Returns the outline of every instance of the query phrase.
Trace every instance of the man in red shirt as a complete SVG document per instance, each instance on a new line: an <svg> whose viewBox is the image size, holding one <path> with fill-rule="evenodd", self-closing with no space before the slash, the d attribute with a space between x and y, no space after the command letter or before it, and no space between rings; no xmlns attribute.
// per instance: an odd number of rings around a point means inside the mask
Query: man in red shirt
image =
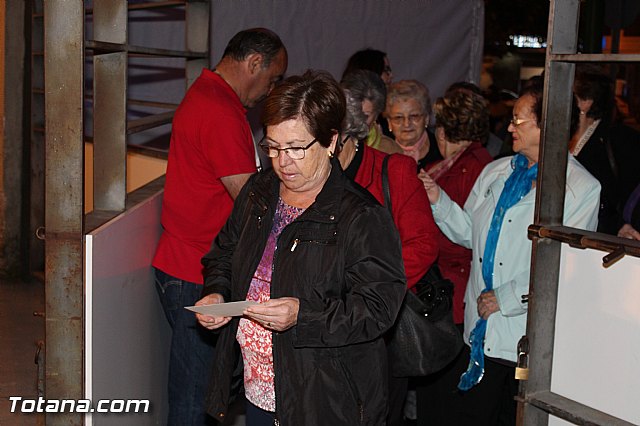
<svg viewBox="0 0 640 426"><path fill-rule="evenodd" d="M205 425L208 421L204 401L216 336L199 326L193 313L183 309L199 300L203 281L201 259L209 250L213 240L228 218L235 198L250 175L256 172L257 160L250 127L246 117L246 109L254 106L267 96L277 81L281 79L287 67L287 52L279 37L271 31L263 28L255 28L239 32L229 42L220 61L213 70L203 69L202 73L189 89L175 114L173 121L161 219L164 230L153 260L156 276L157 289L167 318L173 330L169 371L169 425Z"/></svg>

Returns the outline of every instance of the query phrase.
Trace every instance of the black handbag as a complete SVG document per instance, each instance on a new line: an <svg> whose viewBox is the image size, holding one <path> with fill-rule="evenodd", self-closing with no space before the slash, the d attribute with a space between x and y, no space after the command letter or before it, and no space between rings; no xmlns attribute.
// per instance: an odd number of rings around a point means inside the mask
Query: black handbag
<svg viewBox="0 0 640 426"><path fill-rule="evenodd" d="M395 323L388 336L387 345L390 369L393 377L425 376L441 370L457 356L462 348L463 342L459 331L453 321L452 307L453 283L442 276L437 264L433 264L427 272L416 284L416 294L408 289ZM382 175L382 183L386 208L391 212L391 201L388 182L387 157L383 160Z"/></svg>

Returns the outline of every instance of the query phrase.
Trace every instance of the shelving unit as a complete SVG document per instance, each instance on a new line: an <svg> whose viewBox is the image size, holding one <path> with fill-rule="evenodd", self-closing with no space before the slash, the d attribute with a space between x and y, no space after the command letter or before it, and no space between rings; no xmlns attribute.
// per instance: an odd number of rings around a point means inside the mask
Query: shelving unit
<svg viewBox="0 0 640 426"><path fill-rule="evenodd" d="M129 4L126 0L88 2L44 1L44 93L38 93L35 86L32 97L44 95L46 150L45 197L44 210L46 234L45 254L46 322L46 398L83 399L83 321L84 317L83 290L83 242L85 233L128 209L126 189L126 168L127 136L169 123L174 113L169 111L135 120L127 120L128 63L130 57L177 57L185 59L185 88L189 85L209 63L209 33L210 3L206 1L160 1ZM173 50L130 45L128 39L129 11L168 7L184 8L185 26L185 50ZM85 102L90 94L93 108L94 202L93 211L85 216L84 184ZM83 418L79 413L47 415L47 424L83 424ZM85 91L85 60L92 57L93 87L91 92ZM91 15L92 39L85 39L87 15ZM34 0L34 24L43 1ZM153 102L137 100L131 103L153 106ZM159 101L155 106L168 105Z"/></svg>

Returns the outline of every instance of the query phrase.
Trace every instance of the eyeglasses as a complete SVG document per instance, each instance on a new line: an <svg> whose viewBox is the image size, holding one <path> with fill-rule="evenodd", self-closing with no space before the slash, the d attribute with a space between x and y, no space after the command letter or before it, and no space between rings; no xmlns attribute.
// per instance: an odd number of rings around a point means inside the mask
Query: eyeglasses
<svg viewBox="0 0 640 426"><path fill-rule="evenodd" d="M425 116L424 114L411 114L408 116L394 116L389 118L390 121L393 125L398 126L403 125L405 121L405 118L409 120L411 124L417 124L426 117Z"/></svg>
<svg viewBox="0 0 640 426"><path fill-rule="evenodd" d="M284 151L290 159L296 160L300 160L305 158L305 154L307 149L308 149L318 141L314 138L309 144L304 147L295 147L279 148L269 145L268 141L270 140L276 142L267 137L264 137L259 144L259 146L269 158L275 158L279 157L280 152Z"/></svg>
<svg viewBox="0 0 640 426"><path fill-rule="evenodd" d="M526 122L535 121L535 119L521 119L514 117L510 120L510 123L515 127L517 127L522 124Z"/></svg>

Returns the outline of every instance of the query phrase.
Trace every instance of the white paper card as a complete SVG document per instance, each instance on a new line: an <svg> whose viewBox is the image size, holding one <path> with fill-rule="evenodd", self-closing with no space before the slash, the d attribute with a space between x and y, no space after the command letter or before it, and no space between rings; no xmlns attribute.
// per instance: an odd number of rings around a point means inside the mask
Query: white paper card
<svg viewBox="0 0 640 426"><path fill-rule="evenodd" d="M187 306L185 309L206 315L218 317L237 316L241 316L244 310L250 306L258 303L254 301L236 301L238 302L233 302L196 306Z"/></svg>

